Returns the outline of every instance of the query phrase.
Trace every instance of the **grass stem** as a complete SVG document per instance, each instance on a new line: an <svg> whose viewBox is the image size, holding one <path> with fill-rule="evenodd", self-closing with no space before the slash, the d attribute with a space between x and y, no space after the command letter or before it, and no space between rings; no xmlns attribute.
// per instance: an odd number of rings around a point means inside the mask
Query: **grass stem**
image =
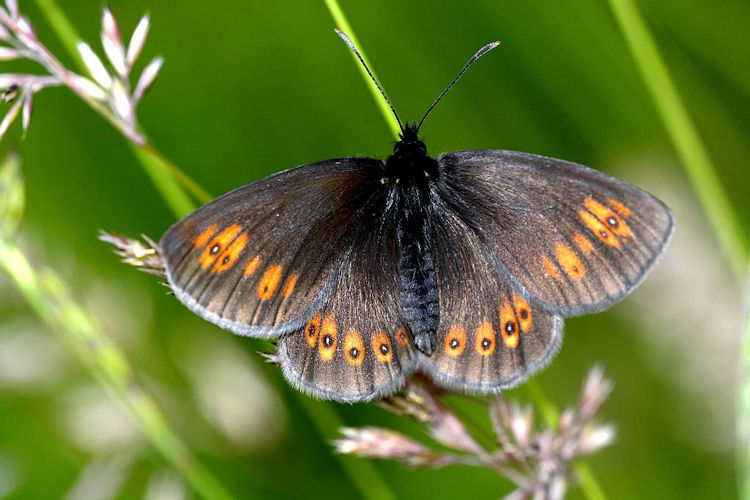
<svg viewBox="0 0 750 500"><path fill-rule="evenodd" d="M726 257L739 281L744 279L748 261L748 242L739 219L720 181L715 167L669 73L653 37L633 0L608 0L611 8L644 83L654 103L691 183L706 213Z"/></svg>

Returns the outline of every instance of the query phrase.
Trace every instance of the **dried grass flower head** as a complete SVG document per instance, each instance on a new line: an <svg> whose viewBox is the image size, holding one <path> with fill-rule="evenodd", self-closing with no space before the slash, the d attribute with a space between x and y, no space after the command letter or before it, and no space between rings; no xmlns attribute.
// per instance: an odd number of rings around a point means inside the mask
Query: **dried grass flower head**
<svg viewBox="0 0 750 500"><path fill-rule="evenodd" d="M77 47L88 76L81 75L65 67L46 47L38 38L29 20L20 14L16 0L6 0L5 7L0 7L0 61L19 59L34 61L43 67L47 74L28 74L0 73L0 86L3 100L12 104L0 123L0 139L21 113L24 134L28 131L35 94L45 88L55 86L66 86L100 112L134 143L142 144L146 141L138 131L135 111L138 104L159 73L163 63L162 57L155 57L144 67L133 88L130 83L133 67L144 46L149 29L150 19L148 15L142 17L126 45L123 40L118 22L109 7L102 10L100 40L106 59L100 58L88 43L78 42Z"/></svg>
<svg viewBox="0 0 750 500"><path fill-rule="evenodd" d="M595 423L595 417L611 391L612 385L604 376L603 368L597 366L592 369L585 379L579 401L561 412L554 426L535 426L537 418L533 407L510 402L503 396L498 396L489 402L488 409L496 440L495 446L491 449L485 448L473 437L460 417L438 399L440 390L426 380L414 379L402 394L384 400L382 404L388 410L399 415L411 417L425 425L427 433L437 446L432 447L394 431L373 427L340 429L343 436L333 442L339 453L398 461L410 466L431 467L459 464L490 468L515 483L517 488L506 498L521 499L531 498L546 499L558 499L564 497L569 481L575 477L572 466L575 461L596 452L614 442L615 430L612 425Z"/></svg>

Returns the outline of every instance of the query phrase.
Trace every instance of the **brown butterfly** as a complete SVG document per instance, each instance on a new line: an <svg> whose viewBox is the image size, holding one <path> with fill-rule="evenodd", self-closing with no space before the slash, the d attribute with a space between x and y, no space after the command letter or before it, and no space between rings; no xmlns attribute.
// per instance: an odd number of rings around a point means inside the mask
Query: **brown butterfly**
<svg viewBox="0 0 750 500"><path fill-rule="evenodd" d="M418 123L401 125L401 137L387 161L370 158L343 158L300 166L239 188L199 208L166 231L160 244L168 280L178 299L203 318L237 334L264 339L278 338L278 359L286 378L296 387L317 397L349 402L364 401L396 392L412 373L422 372L447 389L477 393L496 393L519 384L550 361L561 345L563 317L604 310L629 293L641 282L663 252L674 230L672 212L658 199L616 178L577 164L531 154L497 150L470 150L430 156L418 133L424 119L469 66L498 43L478 50ZM350 40L340 34L359 57Z"/></svg>

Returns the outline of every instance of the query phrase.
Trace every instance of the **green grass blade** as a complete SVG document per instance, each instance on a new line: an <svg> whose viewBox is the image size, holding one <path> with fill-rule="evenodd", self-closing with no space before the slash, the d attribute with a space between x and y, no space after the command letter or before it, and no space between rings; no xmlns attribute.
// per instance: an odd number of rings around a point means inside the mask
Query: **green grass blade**
<svg viewBox="0 0 750 500"><path fill-rule="evenodd" d="M737 474L739 497L745 500L750 500L750 274L747 275L744 298L744 318L741 335L740 377L737 398Z"/></svg>
<svg viewBox="0 0 750 500"><path fill-rule="evenodd" d="M390 108L381 95L377 87L371 79L354 54L352 56L375 101L395 139L399 140L400 132L400 128L397 121ZM337 0L324 0L327 7L337 27L347 35L358 50L364 61L371 70L374 77L379 81L372 65L360 45L353 29L347 19Z"/></svg>
<svg viewBox="0 0 750 500"><path fill-rule="evenodd" d="M720 182L714 165L681 98L674 82L669 73L652 35L633 0L608 0L610 6L635 61L641 77L654 103L680 159L715 232L727 259L739 281L744 278L748 260L747 239L739 220Z"/></svg>
<svg viewBox="0 0 750 500"><path fill-rule="evenodd" d="M119 349L101 330L90 315L75 301L58 275L50 269L36 270L18 247L7 238L0 236L0 267L17 287L37 314L63 342L72 348L98 381L137 423L152 444L194 490L204 498L220 500L227 500L232 498L220 482L199 462L195 459L184 444L173 432L155 401L137 382L128 361Z"/></svg>

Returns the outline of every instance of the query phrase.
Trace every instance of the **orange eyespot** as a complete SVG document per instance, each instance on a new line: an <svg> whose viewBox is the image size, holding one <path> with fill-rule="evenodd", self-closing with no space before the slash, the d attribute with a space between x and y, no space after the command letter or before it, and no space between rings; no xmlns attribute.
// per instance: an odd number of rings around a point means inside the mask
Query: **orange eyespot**
<svg viewBox="0 0 750 500"><path fill-rule="evenodd" d="M371 341L371 346L377 360L383 363L391 362L393 358L393 348L389 337L386 332L378 331L373 334Z"/></svg>
<svg viewBox="0 0 750 500"><path fill-rule="evenodd" d="M591 231L594 234L603 242L616 248L620 248L620 242L610 230L595 216L585 210L579 211L579 215L583 222Z"/></svg>
<svg viewBox="0 0 750 500"><path fill-rule="evenodd" d="M501 306L499 314L501 329L501 335L505 346L510 349L514 349L518 346L519 340L519 335L517 321L510 302L506 299Z"/></svg>
<svg viewBox="0 0 750 500"><path fill-rule="evenodd" d="M397 332L396 333L396 341L401 345L407 345L409 341L409 339L407 331L403 328L398 328Z"/></svg>
<svg viewBox="0 0 750 500"><path fill-rule="evenodd" d="M268 300L273 296L281 281L282 275L282 269L280 265L273 265L266 270L261 279L258 285L258 297L263 301Z"/></svg>
<svg viewBox="0 0 750 500"><path fill-rule="evenodd" d="M556 247L556 257L560 267L564 270L567 275L576 280L582 279L585 275L585 268L578 257L573 250L563 244L558 244Z"/></svg>
<svg viewBox="0 0 750 500"><path fill-rule="evenodd" d="M219 256L217 264L213 268L211 272L213 273L217 273L225 271L233 267L246 245L248 241L248 235L244 232L234 240L224 252Z"/></svg>
<svg viewBox="0 0 750 500"><path fill-rule="evenodd" d="M490 322L485 319L480 326L474 331L475 341L475 349L478 354L485 357L494 354L496 343L496 338L494 330Z"/></svg>
<svg viewBox="0 0 750 500"><path fill-rule="evenodd" d="M522 332L527 333L533 324L533 315L528 303L521 297L514 294L513 299L513 304Z"/></svg>
<svg viewBox="0 0 750 500"><path fill-rule="evenodd" d="M247 264L243 272L244 275L248 276L252 276L257 270L259 263L259 255L257 255L251 259Z"/></svg>
<svg viewBox="0 0 750 500"><path fill-rule="evenodd" d="M620 202L611 198L606 201L622 216L625 217L630 217L632 213L630 209Z"/></svg>
<svg viewBox="0 0 750 500"><path fill-rule="evenodd" d="M323 319L319 337L319 355L323 361L330 361L334 356L337 344L337 326L334 317L327 314Z"/></svg>
<svg viewBox="0 0 750 500"><path fill-rule="evenodd" d="M291 273L287 279L282 289L281 295L285 298L289 297L293 293L294 289L297 279L296 273Z"/></svg>
<svg viewBox="0 0 750 500"><path fill-rule="evenodd" d="M466 329L460 326L453 326L446 335L444 343L445 353L452 357L459 357L464 352L466 345Z"/></svg>
<svg viewBox="0 0 750 500"><path fill-rule="evenodd" d="M355 330L350 330L346 335L344 339L344 352L346 361L351 365L357 367L361 365L364 360L364 344L361 335Z"/></svg>
<svg viewBox="0 0 750 500"><path fill-rule="evenodd" d="M208 244L211 238L215 233L217 229L217 225L211 225L205 229L200 235L195 238L194 243L195 247L203 247Z"/></svg>
<svg viewBox="0 0 750 500"><path fill-rule="evenodd" d="M555 279L559 280L561 277L559 272L557 268L546 256L542 256L542 264L544 268L547 275Z"/></svg>
<svg viewBox="0 0 750 500"><path fill-rule="evenodd" d="M592 213L613 232L618 235L624 237L628 237L632 236L632 232L626 222L619 217L615 212L593 199L588 198L584 200L584 204L588 210Z"/></svg>
<svg viewBox="0 0 750 500"><path fill-rule="evenodd" d="M240 225L235 224L228 227L216 236L209 242L200 256L199 259L201 265L204 269L208 269L213 265L228 246L240 233L242 229Z"/></svg>
<svg viewBox="0 0 750 500"><path fill-rule="evenodd" d="M318 338L320 330L321 317L321 313L319 312L306 324L305 331L305 336L308 344L310 348L315 348Z"/></svg>
<svg viewBox="0 0 750 500"><path fill-rule="evenodd" d="M590 254L593 248L592 243L584 236L578 233L574 234L574 239L577 245L582 252L586 255Z"/></svg>

